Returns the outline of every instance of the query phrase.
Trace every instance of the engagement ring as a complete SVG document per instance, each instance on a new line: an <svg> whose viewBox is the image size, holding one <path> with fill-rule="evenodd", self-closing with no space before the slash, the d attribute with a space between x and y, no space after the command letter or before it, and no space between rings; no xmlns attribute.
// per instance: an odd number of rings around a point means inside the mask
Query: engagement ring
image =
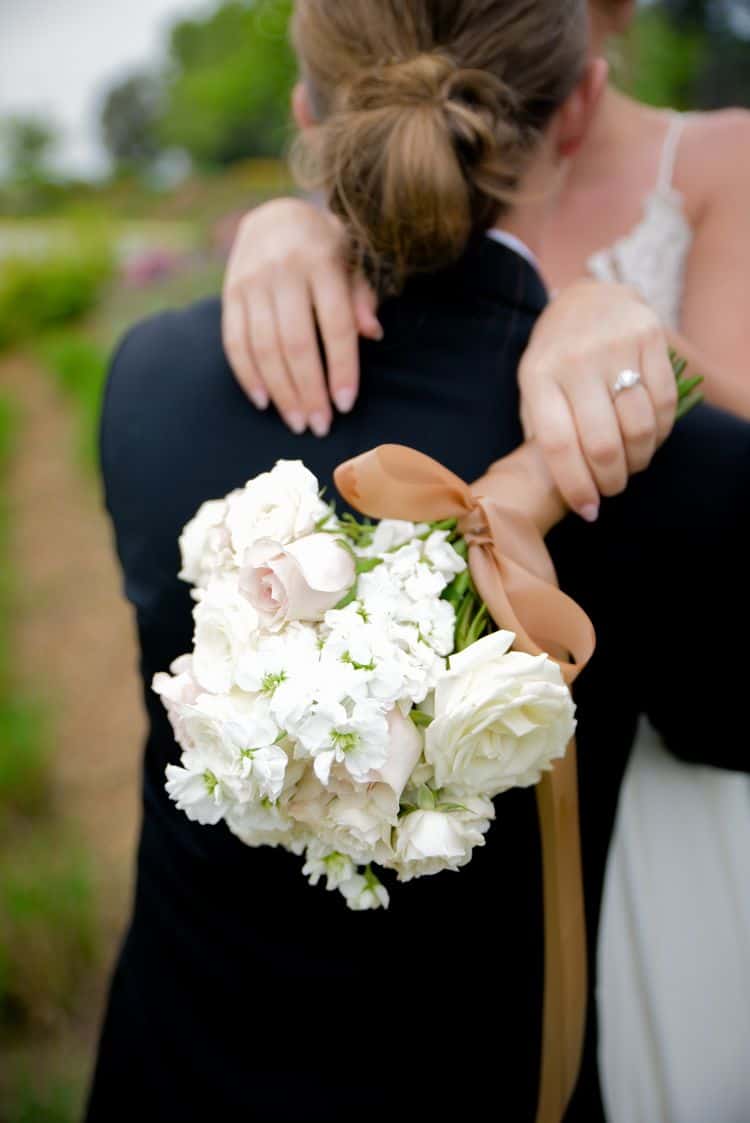
<svg viewBox="0 0 750 1123"><path fill-rule="evenodd" d="M613 388L615 396L640 384L641 380L641 373L631 369L626 369L619 374Z"/></svg>

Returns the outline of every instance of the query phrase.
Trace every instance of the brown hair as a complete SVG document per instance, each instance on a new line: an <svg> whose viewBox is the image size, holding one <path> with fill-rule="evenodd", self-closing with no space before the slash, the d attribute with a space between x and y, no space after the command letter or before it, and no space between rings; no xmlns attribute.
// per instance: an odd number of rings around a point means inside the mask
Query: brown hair
<svg viewBox="0 0 750 1123"><path fill-rule="evenodd" d="M442 267L460 257L473 235L490 227L514 196L527 159L542 131L583 74L588 46L586 0L297 0L293 24L294 42L319 124L303 136L294 161L304 184L324 189L333 212L342 217L350 231L353 255L385 289L396 289L410 273Z"/></svg>

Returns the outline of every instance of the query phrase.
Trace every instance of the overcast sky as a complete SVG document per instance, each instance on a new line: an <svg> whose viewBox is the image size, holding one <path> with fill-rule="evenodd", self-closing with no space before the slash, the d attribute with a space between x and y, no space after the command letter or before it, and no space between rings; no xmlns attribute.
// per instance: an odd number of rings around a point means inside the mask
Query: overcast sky
<svg viewBox="0 0 750 1123"><path fill-rule="evenodd" d="M104 157L97 136L97 111L101 96L114 79L157 57L167 29L176 17L213 6L205 0L0 0L0 117L11 112L37 112L53 117L65 133L58 163L67 169L87 174L102 169Z"/></svg>

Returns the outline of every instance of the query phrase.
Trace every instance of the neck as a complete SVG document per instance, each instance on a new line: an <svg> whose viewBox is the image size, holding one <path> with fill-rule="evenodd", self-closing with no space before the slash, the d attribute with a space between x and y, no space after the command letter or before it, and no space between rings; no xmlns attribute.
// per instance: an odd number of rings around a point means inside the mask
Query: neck
<svg viewBox="0 0 750 1123"><path fill-rule="evenodd" d="M597 177L611 169L613 157L625 147L633 135L639 135L642 128L642 107L610 85L606 89L582 147L576 155L566 187L573 190L591 178Z"/></svg>

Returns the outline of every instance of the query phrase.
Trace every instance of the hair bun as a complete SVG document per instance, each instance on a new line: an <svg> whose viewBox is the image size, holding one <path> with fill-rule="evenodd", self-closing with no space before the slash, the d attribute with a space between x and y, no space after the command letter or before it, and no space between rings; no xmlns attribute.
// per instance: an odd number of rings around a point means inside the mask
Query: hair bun
<svg viewBox="0 0 750 1123"><path fill-rule="evenodd" d="M364 69L338 88L332 111L318 129L313 149L318 167L327 169L324 183L332 210L344 219L349 229L355 265L363 266L382 291L397 291L407 274L452 263L464 250L472 232L490 225L506 190L509 196L517 182L518 162L514 153L521 147L511 90L497 77L485 71L459 67L448 53L438 50L383 62Z"/></svg>

